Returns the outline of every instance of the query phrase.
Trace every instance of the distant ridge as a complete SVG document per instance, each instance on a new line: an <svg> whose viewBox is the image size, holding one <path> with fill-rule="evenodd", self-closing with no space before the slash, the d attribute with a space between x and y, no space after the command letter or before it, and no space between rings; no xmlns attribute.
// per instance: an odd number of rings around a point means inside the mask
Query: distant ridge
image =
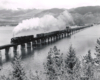
<svg viewBox="0 0 100 80"><path fill-rule="evenodd" d="M51 8L53 9L43 9L45 10L37 9L33 9L25 10L21 9L13 11L14 10L4 10L6 9L0 10L0 26L4 26L9 25L10 26L14 26L18 25L18 22L19 24L22 20L29 19L35 17L41 17L45 15L49 15L48 14L55 16L53 17L56 17L65 10L66 10L68 9ZM98 21L100 20L99 17L100 19L100 6L87 6L85 7L81 7L69 9L67 10L73 15L73 17L77 14L78 15L82 18L86 17L86 18L88 21L86 22L91 22L91 20L87 19L88 14L89 16L90 14L92 18L90 18L95 20ZM94 21L92 19L92 21L93 23Z"/></svg>
<svg viewBox="0 0 100 80"><path fill-rule="evenodd" d="M87 6L85 7L81 7L70 9L71 12L75 11L76 12L83 15L89 12L93 13L92 14L96 13L100 13L100 6Z"/></svg>
<svg viewBox="0 0 100 80"><path fill-rule="evenodd" d="M36 14L35 17L41 17L45 15L50 14L56 17L57 16L65 10L65 9L53 8L51 9L44 10L41 12Z"/></svg>

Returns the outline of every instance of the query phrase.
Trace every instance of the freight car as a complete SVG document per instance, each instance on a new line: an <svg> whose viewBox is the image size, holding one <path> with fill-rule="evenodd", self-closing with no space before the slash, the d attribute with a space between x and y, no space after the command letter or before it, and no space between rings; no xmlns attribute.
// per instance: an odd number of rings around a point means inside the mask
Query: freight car
<svg viewBox="0 0 100 80"><path fill-rule="evenodd" d="M60 31L52 31L54 32L44 33L38 34L37 33L36 38L44 38L48 37L59 34Z"/></svg>

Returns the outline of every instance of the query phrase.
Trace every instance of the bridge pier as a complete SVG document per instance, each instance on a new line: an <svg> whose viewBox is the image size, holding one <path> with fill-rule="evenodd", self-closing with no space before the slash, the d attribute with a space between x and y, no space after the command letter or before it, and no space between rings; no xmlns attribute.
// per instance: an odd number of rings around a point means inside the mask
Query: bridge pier
<svg viewBox="0 0 100 80"><path fill-rule="evenodd" d="M24 49L21 49L21 55L23 59L26 55L26 48L22 48ZM27 51L29 49L27 46Z"/></svg>
<svg viewBox="0 0 100 80"><path fill-rule="evenodd" d="M1 51L0 51L0 67L2 66L2 55L1 55ZM1 68L0 69L1 69Z"/></svg>
<svg viewBox="0 0 100 80"><path fill-rule="evenodd" d="M67 33L67 37L70 36L70 33Z"/></svg>
<svg viewBox="0 0 100 80"><path fill-rule="evenodd" d="M18 45L14 46L13 47L14 56L18 55L17 54L17 46Z"/></svg>
<svg viewBox="0 0 100 80"><path fill-rule="evenodd" d="M40 47L41 45L41 40L39 38L37 41L37 47Z"/></svg>
<svg viewBox="0 0 100 80"><path fill-rule="evenodd" d="M62 33L61 35L61 40L62 38Z"/></svg>
<svg viewBox="0 0 100 80"><path fill-rule="evenodd" d="M44 39L42 37L41 41L41 45L44 45Z"/></svg>
<svg viewBox="0 0 100 80"><path fill-rule="evenodd" d="M50 37L48 37L48 45L50 42Z"/></svg>
<svg viewBox="0 0 100 80"><path fill-rule="evenodd" d="M46 43L46 38L44 38L44 46Z"/></svg>
<svg viewBox="0 0 100 80"><path fill-rule="evenodd" d="M44 40L44 45L46 45L46 38L42 39Z"/></svg>
<svg viewBox="0 0 100 80"><path fill-rule="evenodd" d="M51 37L49 37L49 43L51 43Z"/></svg>
<svg viewBox="0 0 100 80"><path fill-rule="evenodd" d="M61 40L63 37L62 32L61 34Z"/></svg>
<svg viewBox="0 0 100 80"><path fill-rule="evenodd" d="M63 39L65 36L63 32L63 34Z"/></svg>
<svg viewBox="0 0 100 80"><path fill-rule="evenodd" d="M53 34L53 42L55 42L55 36Z"/></svg>
<svg viewBox="0 0 100 80"><path fill-rule="evenodd" d="M53 42L52 37L51 35L51 44Z"/></svg>
<svg viewBox="0 0 100 80"><path fill-rule="evenodd" d="M55 35L56 42L58 40L57 37L57 35Z"/></svg>
<svg viewBox="0 0 100 80"><path fill-rule="evenodd" d="M24 49L25 47L25 43L21 44L21 49Z"/></svg>
<svg viewBox="0 0 100 80"><path fill-rule="evenodd" d="M59 33L59 39L61 39L61 35Z"/></svg>
<svg viewBox="0 0 100 80"><path fill-rule="evenodd" d="M50 42L50 37L48 37L48 45Z"/></svg>
<svg viewBox="0 0 100 80"><path fill-rule="evenodd" d="M49 43L48 42L47 36L46 39L45 37L46 43L45 44Z"/></svg>
<svg viewBox="0 0 100 80"><path fill-rule="evenodd" d="M59 39L60 41L60 34L58 34Z"/></svg>
<svg viewBox="0 0 100 80"><path fill-rule="evenodd" d="M59 40L59 35L57 33L57 40Z"/></svg>
<svg viewBox="0 0 100 80"><path fill-rule="evenodd" d="M52 42L54 42L54 36L52 36Z"/></svg>
<svg viewBox="0 0 100 80"><path fill-rule="evenodd" d="M34 49L36 46L36 41L34 41L36 40L32 41L32 45Z"/></svg>
<svg viewBox="0 0 100 80"><path fill-rule="evenodd" d="M62 34L62 38L64 38L63 32Z"/></svg>
<svg viewBox="0 0 100 80"><path fill-rule="evenodd" d="M52 43L52 37L50 35L49 42Z"/></svg>
<svg viewBox="0 0 100 80"><path fill-rule="evenodd" d="M49 38L47 36L47 44L49 44Z"/></svg>
<svg viewBox="0 0 100 80"><path fill-rule="evenodd" d="M52 44L54 41L54 37L52 35Z"/></svg>
<svg viewBox="0 0 100 80"><path fill-rule="evenodd" d="M5 47L5 56L6 60L9 60L9 48L11 47L7 47L6 49Z"/></svg>
<svg viewBox="0 0 100 80"><path fill-rule="evenodd" d="M54 43L56 41L56 37L54 35Z"/></svg>
<svg viewBox="0 0 100 80"><path fill-rule="evenodd" d="M58 42L59 38L58 40L58 35L56 35L56 39Z"/></svg>
<svg viewBox="0 0 100 80"><path fill-rule="evenodd" d="M59 38L61 39L61 34L59 34Z"/></svg>
<svg viewBox="0 0 100 80"><path fill-rule="evenodd" d="M55 36L53 36L53 42L55 42Z"/></svg>
<svg viewBox="0 0 100 80"><path fill-rule="evenodd" d="M73 35L73 30L71 32Z"/></svg>
<svg viewBox="0 0 100 80"><path fill-rule="evenodd" d="M67 31L66 33L66 38L67 36Z"/></svg>
<svg viewBox="0 0 100 80"><path fill-rule="evenodd" d="M66 37L66 33L64 33L64 37Z"/></svg>
<svg viewBox="0 0 100 80"><path fill-rule="evenodd" d="M52 35L51 37L51 44L52 42Z"/></svg>
<svg viewBox="0 0 100 80"><path fill-rule="evenodd" d="M55 36L55 41L57 41L57 36Z"/></svg>
<svg viewBox="0 0 100 80"><path fill-rule="evenodd" d="M27 53L31 54L32 52L31 48L27 48ZM26 57L26 54L25 55Z"/></svg>
<svg viewBox="0 0 100 80"><path fill-rule="evenodd" d="M31 47L31 43L29 41L27 44L27 48L30 48Z"/></svg>

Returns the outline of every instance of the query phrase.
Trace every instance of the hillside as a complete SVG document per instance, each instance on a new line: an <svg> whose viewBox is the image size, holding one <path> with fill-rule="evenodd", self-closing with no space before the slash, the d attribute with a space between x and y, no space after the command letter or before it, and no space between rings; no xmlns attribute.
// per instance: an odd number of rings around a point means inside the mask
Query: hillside
<svg viewBox="0 0 100 80"><path fill-rule="evenodd" d="M41 10L35 9L23 10L21 9L16 11L8 10L0 10L0 26L5 26L9 25L11 26L15 26L20 22L23 20L28 19L35 17L41 17L48 14L53 15L55 17L56 17L65 10L67 9L63 9L53 8L54 9L49 9ZM99 22L100 20L100 6L89 6L85 7L80 7L67 10L71 13L76 24L80 25L86 23L90 23Z"/></svg>
<svg viewBox="0 0 100 80"><path fill-rule="evenodd" d="M89 6L85 7L80 7L68 10L71 12L76 12L80 14L85 15L86 13L91 12L92 14L96 13L100 13L100 6Z"/></svg>
<svg viewBox="0 0 100 80"><path fill-rule="evenodd" d="M34 15L42 11L43 10L31 9L29 10L20 10L16 11L8 10L0 10L0 26L7 26L5 25L15 26L20 22L23 20L32 18L33 16L34 18Z"/></svg>
<svg viewBox="0 0 100 80"><path fill-rule="evenodd" d="M66 9L62 9L54 8L52 9L44 10L39 13L35 14L35 17L42 17L42 16L50 14L54 16L55 17L56 17Z"/></svg>

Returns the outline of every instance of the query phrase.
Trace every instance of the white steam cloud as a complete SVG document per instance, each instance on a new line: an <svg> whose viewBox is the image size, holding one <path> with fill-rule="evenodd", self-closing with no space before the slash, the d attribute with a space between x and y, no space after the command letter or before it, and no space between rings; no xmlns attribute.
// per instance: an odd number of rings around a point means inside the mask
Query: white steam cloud
<svg viewBox="0 0 100 80"><path fill-rule="evenodd" d="M46 15L40 18L36 17L38 18L33 18L25 20L24 20L16 26L13 30L13 34L17 34L23 31L29 30L33 30L31 29L36 30L51 31L56 30L63 29L67 26L70 26L71 24L75 24L74 23L73 19L71 15L68 11L66 11L62 12L56 19L54 16L50 15Z"/></svg>

